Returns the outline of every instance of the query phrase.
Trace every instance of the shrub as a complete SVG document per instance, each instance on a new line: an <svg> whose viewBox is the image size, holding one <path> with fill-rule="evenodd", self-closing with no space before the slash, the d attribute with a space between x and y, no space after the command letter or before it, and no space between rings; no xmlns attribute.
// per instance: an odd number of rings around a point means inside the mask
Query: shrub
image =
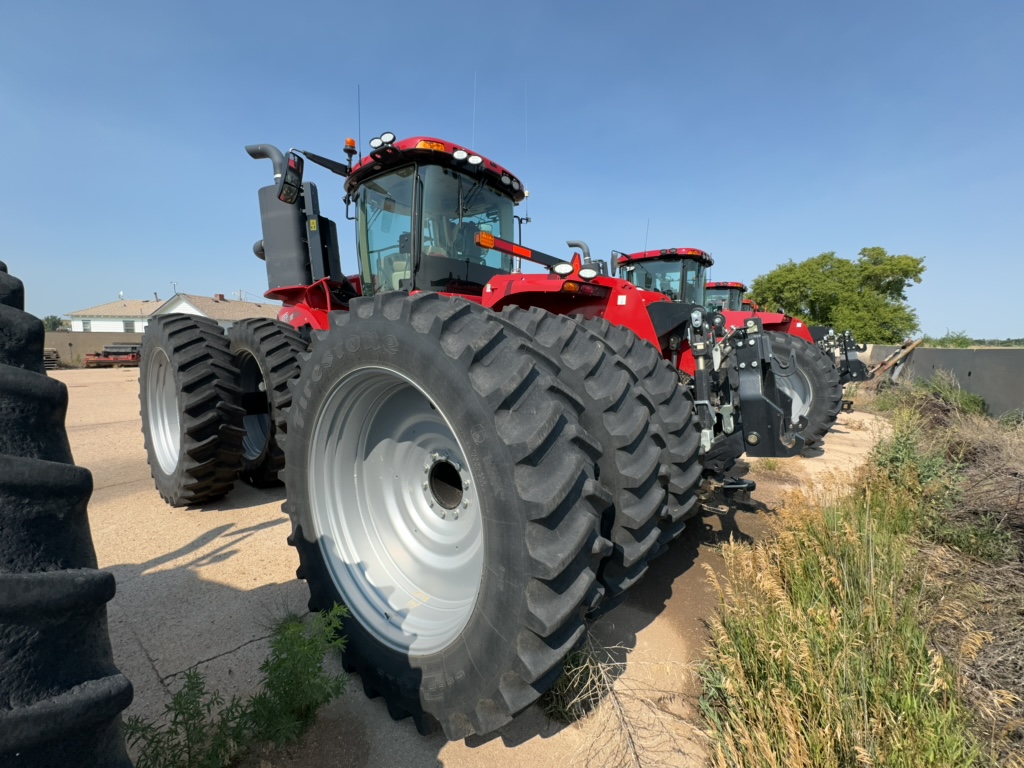
<svg viewBox="0 0 1024 768"><path fill-rule="evenodd" d="M271 656L260 666L264 675L260 691L248 701L233 696L226 705L221 693L208 691L202 674L194 667L185 672L184 686L173 695L165 710L167 722L163 725L135 716L128 717L125 724L126 739L130 748L137 753L136 768L220 768L229 764L253 745L268 741L280 743L297 739L312 723L319 708L344 692L345 679L328 675L323 666L328 649L344 647L344 638L339 634L346 609L336 605L331 611L313 615L309 623L294 615L286 616L274 627L271 638Z"/></svg>

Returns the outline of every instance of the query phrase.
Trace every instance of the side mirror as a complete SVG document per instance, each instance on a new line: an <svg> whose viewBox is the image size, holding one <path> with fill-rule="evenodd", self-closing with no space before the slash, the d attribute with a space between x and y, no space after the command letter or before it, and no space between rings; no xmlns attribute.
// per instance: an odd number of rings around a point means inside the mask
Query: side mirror
<svg viewBox="0 0 1024 768"><path fill-rule="evenodd" d="M280 201L289 204L294 204L297 200L302 187L302 180L304 164L303 158L295 152L288 152L287 161L283 172L277 183L277 196Z"/></svg>

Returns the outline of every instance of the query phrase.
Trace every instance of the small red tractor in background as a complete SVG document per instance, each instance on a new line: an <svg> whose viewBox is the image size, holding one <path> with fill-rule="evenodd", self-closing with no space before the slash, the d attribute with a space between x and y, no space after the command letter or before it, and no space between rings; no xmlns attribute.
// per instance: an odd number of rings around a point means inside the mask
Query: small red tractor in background
<svg viewBox="0 0 1024 768"><path fill-rule="evenodd" d="M723 311L728 318L730 311L734 313L733 321L741 321L751 314L758 316L766 330L787 333L817 344L833 362L839 371L841 385L870 379L871 375L866 365L857 357L856 353L865 351L865 346L857 343L849 329L840 334L825 326L809 325L787 314L782 310L776 313L765 312L752 300L744 298L747 288L745 284L737 282L708 282L707 287L707 307Z"/></svg>
<svg viewBox="0 0 1024 768"><path fill-rule="evenodd" d="M245 147L251 157L272 161L275 183L259 190L263 237L253 249L266 263L270 298L284 302L278 321L244 321L224 336L212 323L179 314L153 319L145 334L140 375L143 431L156 486L171 505L198 504L226 494L238 472L257 484L284 477L299 577L308 582L311 611L347 605L345 664L360 674L367 693L383 695L393 717L412 716L423 731L439 724L450 739L494 731L535 700L560 675L562 661L583 636L585 617L617 603L697 511L703 464L715 445L736 440L753 455L792 455L802 448L789 397L776 386L776 359L756 317L728 331L721 316L615 278L578 243L579 254L565 261L512 243L515 205L526 196L522 182L505 168L465 147L426 136L403 140L383 133L357 163L355 141L346 141L347 162L261 144ZM316 184L302 181L305 161L344 177L346 218L355 222L357 275L342 274L336 224L321 214ZM519 257L548 268L540 275L512 271Z"/></svg>
<svg viewBox="0 0 1024 768"><path fill-rule="evenodd" d="M613 257L623 277L646 290L661 292L674 301L698 304L723 316L726 329L743 327L753 317L759 321L770 341L774 357L775 380L792 402L791 418L806 421L800 432L806 450L816 448L836 420L842 401L840 374L831 358L818 347L805 323L784 313L765 313L744 301L745 285L738 282L704 282L704 270L713 264L711 257L701 250L692 248L672 248L629 254L614 252ZM725 470L739 454L737 445L733 444L732 450L724 454Z"/></svg>

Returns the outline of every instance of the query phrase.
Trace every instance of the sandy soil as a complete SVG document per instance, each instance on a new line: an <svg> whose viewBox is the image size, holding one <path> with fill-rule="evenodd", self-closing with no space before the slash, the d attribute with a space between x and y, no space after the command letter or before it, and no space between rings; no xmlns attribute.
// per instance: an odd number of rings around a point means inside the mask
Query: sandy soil
<svg viewBox="0 0 1024 768"><path fill-rule="evenodd" d="M295 579L296 557L284 541L290 528L280 509L283 492L238 486L225 500L200 508L170 509L153 489L143 447L138 409L137 369L54 371L69 388L68 431L76 461L93 472L95 488L90 507L91 526L100 566L114 573L119 591L109 606L109 626L117 664L134 683L136 694L128 713L157 718L184 671L196 664L225 696L253 694L259 683L258 666L268 652L267 635L274 620L288 611L305 611L306 586ZM698 689L692 669L706 640L704 621L716 607L704 567L719 568L715 545L730 538L754 542L768 533L767 520L790 489L818 482L830 484L861 462L883 427L878 418L866 413L842 414L819 456L781 460L767 470L751 459L748 477L759 484L749 501L709 499L704 511L634 589L628 600L594 625L595 641L612 648L623 665L619 703L640 726L643 745L661 765L695 765L701 752L694 707ZM450 743L439 736L420 737L410 721L392 722L381 699L366 700L355 677L345 695L323 710L315 728L296 746L252 756L247 766L426 767L607 765L618 761L605 751L619 721L604 709L581 723L566 726L552 721L535 705L495 735Z"/></svg>

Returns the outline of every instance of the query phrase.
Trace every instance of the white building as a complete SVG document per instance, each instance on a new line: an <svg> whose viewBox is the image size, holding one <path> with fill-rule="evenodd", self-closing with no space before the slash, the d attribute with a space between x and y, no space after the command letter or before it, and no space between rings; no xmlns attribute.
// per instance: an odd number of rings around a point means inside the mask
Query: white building
<svg viewBox="0 0 1024 768"><path fill-rule="evenodd" d="M212 297L199 296L179 293L165 301L155 300L121 300L69 313L72 332L119 332L142 333L152 316L179 313L194 314L216 320L223 328L229 328L236 322L246 318L259 317L276 318L281 305L275 303L261 303L229 300L222 294L216 294Z"/></svg>

